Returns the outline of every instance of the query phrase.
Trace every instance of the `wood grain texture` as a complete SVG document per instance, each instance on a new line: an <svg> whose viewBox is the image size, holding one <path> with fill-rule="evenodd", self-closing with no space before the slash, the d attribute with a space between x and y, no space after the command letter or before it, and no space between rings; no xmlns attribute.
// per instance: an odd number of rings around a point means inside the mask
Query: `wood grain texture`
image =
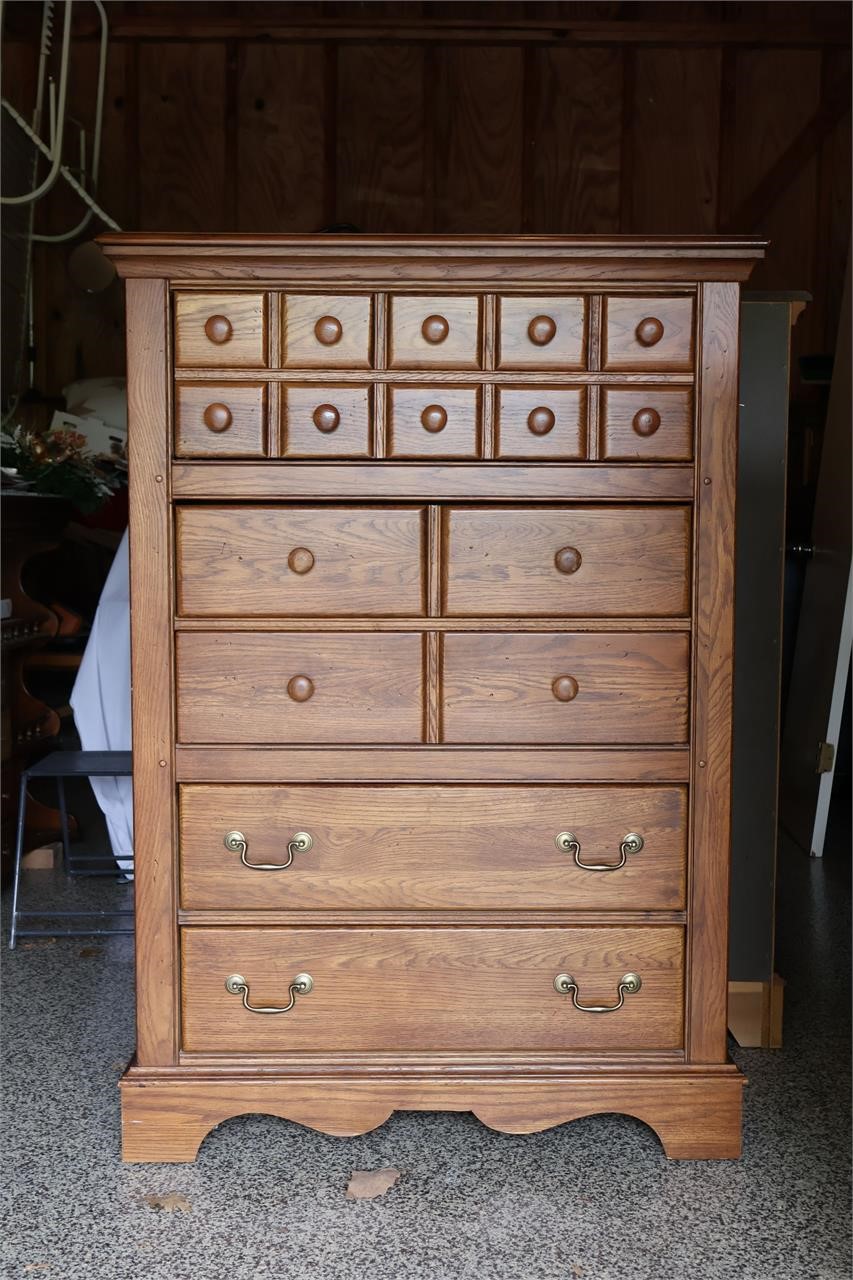
<svg viewBox="0 0 853 1280"><path fill-rule="evenodd" d="M450 615L553 616L578 614L603 617L680 615L689 612L690 511L685 507L653 507L599 508L568 507L446 508L445 513L445 546L444 612ZM562 571L562 554L575 553Z"/></svg>
<svg viewBox="0 0 853 1280"><path fill-rule="evenodd" d="M221 368L236 367L260 368L267 364L265 298L263 293L212 293L196 294L179 292L175 298L175 362L177 366Z"/></svg>
<svg viewBox="0 0 853 1280"><path fill-rule="evenodd" d="M173 580L171 524L168 485L168 382L169 314L166 281L155 279L127 283L127 337L133 357L128 370L128 413L135 430L128 432L129 468L133 478L129 498L130 553L134 566L131 594L131 631L135 900L136 910L137 1062L149 1065L165 1065L178 1060L178 943L175 916L177 897L173 852L175 847L174 730L171 684L173 649L171 628Z"/></svg>
<svg viewBox="0 0 853 1280"><path fill-rule="evenodd" d="M693 457L694 414L694 396L691 388L633 387L606 387L601 389L601 458L631 461L636 460L687 461Z"/></svg>
<svg viewBox="0 0 853 1280"><path fill-rule="evenodd" d="M254 616L320 615L423 614L426 606L426 584L424 578L426 515L425 508L257 507L179 507L176 512L177 609L183 615L247 618ZM292 559L296 550L309 553L302 562Z"/></svg>
<svg viewBox="0 0 853 1280"><path fill-rule="evenodd" d="M526 911L547 905L555 911L599 908L607 910L680 909L684 904L687 823L686 788L402 786L219 786L182 786L180 794L181 905L185 909L275 910L460 909ZM283 871L252 871L224 846L224 835L235 828L246 836L250 861L265 863L285 862L288 840L297 831L310 831L315 845ZM616 872L584 871L554 843L558 833L568 829L578 838L584 862L617 864L621 842L629 831L643 835L645 847Z"/></svg>
<svg viewBox="0 0 853 1280"><path fill-rule="evenodd" d="M587 338L586 299L582 297L507 297L498 298L497 325L497 367L501 369L542 369L579 370L585 368Z"/></svg>
<svg viewBox="0 0 853 1280"><path fill-rule="evenodd" d="M533 61L535 100L531 221L538 232L600 233L619 230L622 105L622 52L615 48L536 48Z"/></svg>
<svg viewBox="0 0 853 1280"><path fill-rule="evenodd" d="M609 371L641 369L656 370L678 370L691 368L694 356L693 318L693 298L631 297L610 297L604 300L602 368ZM661 336L647 346L639 336L640 327L647 321L657 322Z"/></svg>
<svg viewBox="0 0 853 1280"><path fill-rule="evenodd" d="M511 232L520 225L522 200L522 60L521 50L486 46L470 48L439 47L435 52L434 119L425 123L433 130L435 141L435 179L434 230L444 233L464 232L474 225L488 233Z"/></svg>
<svg viewBox="0 0 853 1280"><path fill-rule="evenodd" d="M478 297L404 296L389 297L389 369L477 369L481 364L481 303Z"/></svg>
<svg viewBox="0 0 853 1280"><path fill-rule="evenodd" d="M184 1052L369 1051L609 1050L634 1047L640 1030L646 1048L676 1049L683 1039L683 930L676 926L613 928L516 929L408 928L385 930L215 928L182 930L182 1041ZM236 971L244 976L250 988L250 1004L286 1004L288 988L296 973L310 972L315 986L286 1016L263 1018L244 1009L241 1000L225 991L225 979ZM583 1003L615 1004L618 982L627 971L639 972L644 985L609 1016L583 1013L555 991L552 980L564 970L577 979Z"/></svg>
<svg viewBox="0 0 853 1280"><path fill-rule="evenodd" d="M174 450L177 457L264 457L267 445L266 383L194 383L177 382L175 386L175 409Z"/></svg>
<svg viewBox="0 0 853 1280"><path fill-rule="evenodd" d="M695 1063L725 1061L727 1024L728 909L729 888L728 865L731 829L731 765L734 599L735 508L737 448L737 363L731 358L737 347L739 328L739 300L736 286L721 283L701 289L700 390L695 548L692 740L692 819L690 888L693 919L688 955L688 1058Z"/></svg>
<svg viewBox="0 0 853 1280"><path fill-rule="evenodd" d="M626 743L677 743L686 741L688 690L688 642L685 636L674 634L645 635L613 632L591 636L574 634L449 634L444 637L444 740L449 743ZM554 695L553 682L567 678L577 682L577 695L565 702Z"/></svg>
<svg viewBox="0 0 853 1280"><path fill-rule="evenodd" d="M290 382L282 386L282 456L290 458L368 458L374 455L374 437L371 403L379 398L367 384L298 385Z"/></svg>
<svg viewBox="0 0 853 1280"><path fill-rule="evenodd" d="M324 743L417 742L422 741L423 667L420 635L402 633L379 636L258 634L238 632L179 633L176 638L176 697L179 740L189 743ZM287 687L294 678L308 678L315 691L304 700L294 700Z"/></svg>
<svg viewBox="0 0 853 1280"><path fill-rule="evenodd" d="M282 296L283 365L292 367L328 369L333 368L365 369L370 367L372 358L372 300L370 295L339 296L288 294Z"/></svg>
<svg viewBox="0 0 853 1280"><path fill-rule="evenodd" d="M443 384L437 387L390 386L389 393L386 437L388 456L398 458L476 458L480 450L481 422L481 394L477 387L456 387Z"/></svg>
<svg viewBox="0 0 853 1280"><path fill-rule="evenodd" d="M586 411L587 389L582 387L566 389L535 387L501 387L497 389L495 435L496 442L495 455L500 458L564 460L585 458L587 445Z"/></svg>
<svg viewBox="0 0 853 1280"><path fill-rule="evenodd" d="M737 1159L741 1152L742 1077L732 1069L724 1073L665 1073L627 1067L619 1072L598 1069L572 1072L538 1076L508 1072L478 1075L474 1069L461 1078L435 1073L336 1081L319 1076L303 1078L270 1074L251 1078L219 1077L201 1071L154 1078L134 1069L122 1080L123 1154L124 1161L186 1162L194 1160L206 1135L223 1121L244 1113L272 1114L332 1135L348 1136L367 1132L384 1124L395 1110L471 1111L488 1127L507 1133L532 1133L588 1115L615 1112L635 1116L655 1130L669 1159Z"/></svg>
<svg viewBox="0 0 853 1280"><path fill-rule="evenodd" d="M316 230L324 222L324 196L323 169L316 161L323 148L325 89L322 49L318 45L302 44L275 45L240 41L238 56L237 106L237 229L253 231Z"/></svg>

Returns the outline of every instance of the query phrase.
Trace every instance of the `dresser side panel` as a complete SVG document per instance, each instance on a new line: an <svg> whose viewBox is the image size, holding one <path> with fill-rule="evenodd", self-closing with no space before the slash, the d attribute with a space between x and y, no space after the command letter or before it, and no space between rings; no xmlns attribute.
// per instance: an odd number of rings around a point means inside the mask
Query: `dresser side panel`
<svg viewBox="0 0 853 1280"><path fill-rule="evenodd" d="M692 757L692 822L689 891L690 916L687 981L687 1061L709 1063L726 1060L727 1010L727 954L730 850L735 526L739 307L739 286L733 283L711 283L700 286L699 389L695 531Z"/></svg>
<svg viewBox="0 0 853 1280"><path fill-rule="evenodd" d="M178 951L174 857L175 821L172 619L173 565L169 486L168 395L169 361L169 306L167 281L156 278L127 280L128 421L131 624L133 771L136 929L137 1061L147 1067L178 1062Z"/></svg>

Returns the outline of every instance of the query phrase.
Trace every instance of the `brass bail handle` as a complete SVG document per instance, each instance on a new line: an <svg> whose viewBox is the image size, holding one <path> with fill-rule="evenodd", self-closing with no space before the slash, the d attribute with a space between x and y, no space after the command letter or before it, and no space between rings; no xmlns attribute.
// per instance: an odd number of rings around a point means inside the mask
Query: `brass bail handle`
<svg viewBox="0 0 853 1280"><path fill-rule="evenodd" d="M289 986L289 1001L287 1005L278 1007L274 1006L253 1006L249 1004L250 989L246 980L240 973L235 973L228 976L225 981L226 990L231 994L242 996L242 1004L245 1009L252 1013L268 1015L287 1013L294 1007L297 995L307 995L312 991L314 984L312 976L307 973L298 973Z"/></svg>
<svg viewBox="0 0 853 1280"><path fill-rule="evenodd" d="M570 831L559 832L555 839L556 846L563 852L573 853L575 864L581 869L597 872L606 872L618 870L625 866L628 854L634 854L640 852L644 846L644 838L637 833L629 832L620 843L620 860L615 863L592 864L582 861L580 857L581 846L575 835Z"/></svg>
<svg viewBox="0 0 853 1280"><path fill-rule="evenodd" d="M280 863L255 863L248 860L248 841L243 833L237 830L228 832L224 838L225 847L232 852L240 852L242 862L247 868L265 871L275 871L288 868L292 863L295 852L308 852L313 846L313 837L308 832L296 832L287 843L287 860Z"/></svg>
<svg viewBox="0 0 853 1280"><path fill-rule="evenodd" d="M623 1007L626 994L633 994L639 991L642 985L640 975L629 971L622 978L618 986L618 1003L611 1005L584 1005L578 1001L578 987L576 981L571 975L564 973L558 974L554 980L554 988L560 994L571 996L573 1006L580 1011L597 1014L615 1012Z"/></svg>

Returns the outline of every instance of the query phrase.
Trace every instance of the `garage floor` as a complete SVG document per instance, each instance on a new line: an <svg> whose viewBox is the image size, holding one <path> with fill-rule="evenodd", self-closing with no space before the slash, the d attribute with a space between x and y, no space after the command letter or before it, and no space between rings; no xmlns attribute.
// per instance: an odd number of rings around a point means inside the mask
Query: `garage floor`
<svg viewBox="0 0 853 1280"><path fill-rule="evenodd" d="M835 823L829 853L821 864L785 847L780 858L780 917L777 970L787 979L783 1051L733 1050L747 1076L744 1156L740 1162L669 1163L651 1131L632 1118L591 1117L540 1135L516 1137L492 1133L469 1115L397 1114L382 1129L355 1139L332 1139L267 1116L236 1118L209 1135L194 1166L123 1166L119 1160L119 1075L133 1048L131 939L36 941L4 953L5 1171L9 1208L3 1276L33 1280L285 1280L289 1278L376 1280L682 1280L847 1280L850 1274L849 1219L850 833ZM344 1193L352 1171L399 1168L401 1179L379 1200L349 1201ZM115 902L130 889L110 881L86 888ZM31 872L28 891L47 896L54 873Z"/></svg>

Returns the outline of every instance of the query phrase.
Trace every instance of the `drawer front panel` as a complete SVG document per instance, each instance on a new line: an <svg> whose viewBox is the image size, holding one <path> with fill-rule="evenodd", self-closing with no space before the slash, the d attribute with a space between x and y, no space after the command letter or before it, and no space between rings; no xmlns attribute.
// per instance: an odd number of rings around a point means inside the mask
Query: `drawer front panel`
<svg viewBox="0 0 853 1280"><path fill-rule="evenodd" d="M283 417L282 452L287 457L324 458L366 458L372 455L372 439L370 409L370 387L343 385L325 387L290 385L282 388L282 413Z"/></svg>
<svg viewBox="0 0 853 1280"><path fill-rule="evenodd" d="M392 296L389 300L389 368L432 369L442 368L475 369L480 366L480 303L477 297Z"/></svg>
<svg viewBox="0 0 853 1280"><path fill-rule="evenodd" d="M421 635L356 633L316 634L245 633L236 632L186 632L175 635L178 739L185 743L313 744L414 743L422 741L423 693L423 643Z"/></svg>
<svg viewBox="0 0 853 1280"><path fill-rule="evenodd" d="M691 388L668 389L643 387L638 389L602 388L602 418L603 422L601 455L604 459L650 461L685 461L693 458L693 393Z"/></svg>
<svg viewBox="0 0 853 1280"><path fill-rule="evenodd" d="M686 848L686 788L675 786L322 786L186 785L180 790L181 905L186 909L401 909L582 909L683 909ZM282 870L256 870L243 862L279 867L289 859L289 843L302 831L314 841L308 852L292 852L292 861ZM636 853L622 849L628 834L640 835L643 844ZM234 830L245 838L245 848L226 847L225 837ZM577 840L577 849L556 841L565 831ZM616 867L607 872L582 868L579 863Z"/></svg>
<svg viewBox="0 0 853 1280"><path fill-rule="evenodd" d="M498 367L509 369L557 369L578 370L586 367L586 300L582 297L513 297L501 297L498 302Z"/></svg>
<svg viewBox="0 0 853 1280"><path fill-rule="evenodd" d="M371 929L189 928L182 931L183 1046L186 1051L210 1053L288 1053L292 1051L360 1051L675 1050L683 1044L683 932L677 925L627 928L383 928ZM575 979L579 1004L614 1005L623 975L639 974L641 989L624 995L622 1007L607 1013L582 1012L554 988L554 979L563 972ZM232 974L244 978L249 1006L285 1007L290 985L298 974L309 973L314 985L287 1013L263 1016L244 1008L242 993L231 994L224 984Z"/></svg>
<svg viewBox="0 0 853 1280"><path fill-rule="evenodd" d="M178 367L265 367L267 357L267 342L265 316L265 294L255 293L196 294L182 293L175 296L175 360Z"/></svg>
<svg viewBox="0 0 853 1280"><path fill-rule="evenodd" d="M480 390L474 387L455 387L439 385L435 387L393 386L389 388L388 437L388 451L391 456L403 458L477 458L479 449Z"/></svg>
<svg viewBox="0 0 853 1280"><path fill-rule="evenodd" d="M443 740L448 743L630 744L683 743L687 741L688 673L688 639L685 634L605 633L454 633L443 636Z"/></svg>
<svg viewBox="0 0 853 1280"><path fill-rule="evenodd" d="M586 426L586 394L583 388L560 390L548 388L499 388L497 394L496 456L503 458L579 459L586 456L587 435Z"/></svg>
<svg viewBox="0 0 853 1280"><path fill-rule="evenodd" d="M368 296L288 295L282 298L282 362L285 367L318 368L369 368L371 363L372 341L372 298Z"/></svg>
<svg viewBox="0 0 853 1280"><path fill-rule="evenodd" d="M176 514L176 552L178 571L178 611L184 615L229 617L276 616L418 615L424 613L423 555L425 512L421 507L345 508L275 506L178 507Z"/></svg>
<svg viewBox="0 0 853 1280"><path fill-rule="evenodd" d="M179 457L264 457L266 452L266 383L185 383L177 382L175 390L175 454Z"/></svg>
<svg viewBox="0 0 853 1280"><path fill-rule="evenodd" d="M606 370L690 371L693 366L693 300L689 297L627 297L608 297L604 301L604 327L602 347L602 367Z"/></svg>
<svg viewBox="0 0 853 1280"><path fill-rule="evenodd" d="M546 508L492 508L453 508L445 512L446 574L444 588L445 612L452 616L548 616L659 617L685 615L689 610L690 511L685 507L613 508L578 507Z"/></svg>

